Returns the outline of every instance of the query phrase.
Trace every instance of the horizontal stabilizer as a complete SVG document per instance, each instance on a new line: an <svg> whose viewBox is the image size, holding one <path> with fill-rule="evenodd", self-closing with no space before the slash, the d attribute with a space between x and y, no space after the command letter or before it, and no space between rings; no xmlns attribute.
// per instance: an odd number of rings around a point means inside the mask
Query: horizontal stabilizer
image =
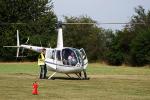
<svg viewBox="0 0 150 100"><path fill-rule="evenodd" d="M17 56L19 57L16 56L14 57L21 58L26 58L28 56Z"/></svg>

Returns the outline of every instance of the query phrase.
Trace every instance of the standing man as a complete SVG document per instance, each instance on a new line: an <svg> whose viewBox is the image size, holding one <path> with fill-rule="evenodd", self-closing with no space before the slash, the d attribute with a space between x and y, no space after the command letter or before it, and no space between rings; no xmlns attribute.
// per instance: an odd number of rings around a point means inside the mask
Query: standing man
<svg viewBox="0 0 150 100"><path fill-rule="evenodd" d="M38 65L39 65L41 70L40 71L40 77L38 78L42 79L45 79L46 77L47 72L47 68L45 62L45 49L42 49L41 53L38 58Z"/></svg>

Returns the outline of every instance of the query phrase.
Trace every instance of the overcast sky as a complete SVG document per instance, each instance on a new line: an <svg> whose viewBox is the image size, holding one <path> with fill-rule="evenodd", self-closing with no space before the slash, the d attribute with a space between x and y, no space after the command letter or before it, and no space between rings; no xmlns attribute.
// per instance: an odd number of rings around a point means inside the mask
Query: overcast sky
<svg viewBox="0 0 150 100"><path fill-rule="evenodd" d="M143 6L143 7L147 12L148 8L150 11L150 0L53 0L54 6L54 10L56 14L60 20L63 20L63 16L75 16L77 17L82 15L86 15L99 22L99 23L112 22L129 22L129 21L133 15L134 14L135 14L134 8L139 6L139 5ZM123 26L121 25L99 25L105 28L110 28L114 30L123 28Z"/></svg>

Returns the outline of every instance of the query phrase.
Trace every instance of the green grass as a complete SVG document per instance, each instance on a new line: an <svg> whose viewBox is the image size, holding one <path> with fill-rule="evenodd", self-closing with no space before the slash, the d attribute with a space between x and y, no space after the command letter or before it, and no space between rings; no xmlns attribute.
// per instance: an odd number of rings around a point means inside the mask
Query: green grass
<svg viewBox="0 0 150 100"><path fill-rule="evenodd" d="M89 64L87 71L90 78L90 80L67 80L63 79L47 80L39 80L39 90L40 94L38 95L33 95L31 94L32 90L32 83L38 78L39 68L36 64L37 63L0 63L0 100L150 100L150 68L148 67L137 68L135 67L128 67L122 66L120 67L110 66L102 64L92 63L94 64ZM62 74L56 74L56 76L67 77ZM47 73L51 75L51 72Z"/></svg>
<svg viewBox="0 0 150 100"><path fill-rule="evenodd" d="M0 69L1 67L0 73L36 73L38 70L38 65L37 67L36 63L32 62L34 63L30 62L32 63L0 63Z"/></svg>
<svg viewBox="0 0 150 100"><path fill-rule="evenodd" d="M120 66L109 66L104 64L100 64L92 63L94 64L90 64L88 70L91 74L97 74L112 75L150 75L150 67L149 66L145 67L134 67Z"/></svg>

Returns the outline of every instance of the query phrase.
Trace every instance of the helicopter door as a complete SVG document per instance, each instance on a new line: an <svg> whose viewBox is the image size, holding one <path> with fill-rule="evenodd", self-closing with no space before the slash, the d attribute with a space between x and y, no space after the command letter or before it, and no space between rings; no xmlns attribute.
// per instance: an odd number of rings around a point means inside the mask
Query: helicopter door
<svg viewBox="0 0 150 100"><path fill-rule="evenodd" d="M85 52L83 48L80 49L80 50L82 61L83 59L83 64L84 68L86 68L88 63L88 60Z"/></svg>
<svg viewBox="0 0 150 100"><path fill-rule="evenodd" d="M56 53L56 50L52 50L51 57L51 61L52 61L51 65L53 66L50 66L54 69L56 69L56 55L55 57Z"/></svg>
<svg viewBox="0 0 150 100"><path fill-rule="evenodd" d="M46 57L45 61L47 66L49 66L48 69L49 67L55 70L56 68L56 57L55 56L56 50L52 49L46 49L46 52L45 59Z"/></svg>

